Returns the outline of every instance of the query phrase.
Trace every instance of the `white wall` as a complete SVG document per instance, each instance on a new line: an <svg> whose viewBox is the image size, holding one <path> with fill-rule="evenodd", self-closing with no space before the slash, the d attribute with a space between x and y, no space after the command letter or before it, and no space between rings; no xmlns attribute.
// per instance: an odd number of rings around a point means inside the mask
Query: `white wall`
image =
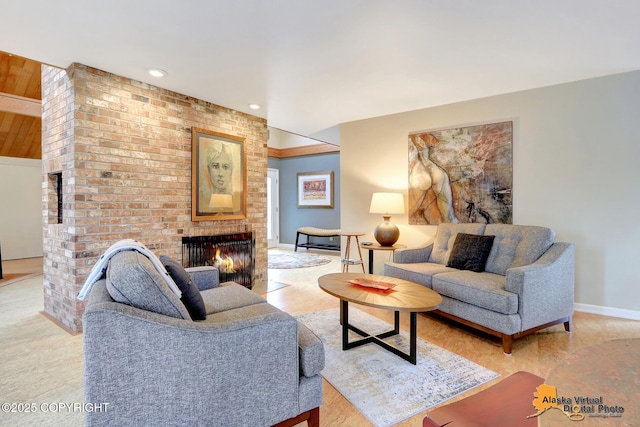
<svg viewBox="0 0 640 427"><path fill-rule="evenodd" d="M586 306L598 306L640 313L640 222L637 218L640 211L640 71L476 100L343 124L341 130L342 228L370 233L362 239L372 240L372 231L382 218L368 213L371 192L385 190L398 190L407 195L407 134L414 131L509 120L514 120L513 173L513 189L514 223L549 226L556 232L558 241L568 241L576 244L576 303ZM406 215L396 215L391 219L401 230L400 243L416 247L435 233L435 226L409 226ZM388 259L384 253L376 253L375 272L381 273L382 262Z"/></svg>
<svg viewBox="0 0 640 427"><path fill-rule="evenodd" d="M42 234L42 173L41 160L0 157L0 241L3 260L39 257L43 255Z"/></svg>

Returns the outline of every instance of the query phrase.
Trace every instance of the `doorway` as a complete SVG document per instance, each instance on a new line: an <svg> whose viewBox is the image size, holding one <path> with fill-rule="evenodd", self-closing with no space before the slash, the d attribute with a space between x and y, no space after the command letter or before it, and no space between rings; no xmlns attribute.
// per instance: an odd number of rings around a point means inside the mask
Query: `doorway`
<svg viewBox="0 0 640 427"><path fill-rule="evenodd" d="M267 178L267 232L268 248L273 248L278 247L279 243L279 170L269 168Z"/></svg>

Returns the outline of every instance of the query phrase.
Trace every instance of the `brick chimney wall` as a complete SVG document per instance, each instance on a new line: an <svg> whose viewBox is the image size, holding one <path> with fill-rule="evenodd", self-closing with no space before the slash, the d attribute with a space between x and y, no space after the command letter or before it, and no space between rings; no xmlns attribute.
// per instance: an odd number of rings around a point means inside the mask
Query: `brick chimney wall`
<svg viewBox="0 0 640 427"><path fill-rule="evenodd" d="M45 313L71 332L82 331L81 318L85 303L77 300L76 296L98 258L112 243L125 238L138 239L158 255L165 254L181 260L181 237L252 231L256 241L255 284L267 281L267 250L266 227L267 125L266 120L143 83L79 64L73 64L66 70L43 65L42 74L43 108L42 124L43 130L43 228ZM247 173L247 219L191 222L191 127L238 136L245 138ZM57 173L62 175L62 223L59 222Z"/></svg>

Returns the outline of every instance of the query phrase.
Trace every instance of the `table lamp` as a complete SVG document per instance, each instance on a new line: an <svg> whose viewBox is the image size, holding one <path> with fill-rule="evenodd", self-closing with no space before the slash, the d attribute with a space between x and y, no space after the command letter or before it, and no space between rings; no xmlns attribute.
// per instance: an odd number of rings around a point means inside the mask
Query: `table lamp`
<svg viewBox="0 0 640 427"><path fill-rule="evenodd" d="M382 246L393 246L398 240L400 233L398 227L390 223L389 221L392 214L404 214L405 211L403 194L399 193L373 193L370 208L370 213L375 213L383 215L384 222L378 225L374 231L374 236L377 242Z"/></svg>

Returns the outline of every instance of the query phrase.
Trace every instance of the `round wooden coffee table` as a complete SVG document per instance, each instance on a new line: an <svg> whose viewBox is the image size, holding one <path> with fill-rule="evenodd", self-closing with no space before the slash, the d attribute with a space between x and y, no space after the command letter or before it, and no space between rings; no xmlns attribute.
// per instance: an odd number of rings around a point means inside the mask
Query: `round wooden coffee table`
<svg viewBox="0 0 640 427"><path fill-rule="evenodd" d="M416 346L417 313L434 310L442 301L441 296L434 291L424 286L405 280L378 275L357 273L334 273L318 277L319 287L324 291L340 299L340 322L342 326L342 333L343 351L369 343L374 343L410 362L416 364L417 351ZM348 323L348 302L395 311L394 330L373 336ZM399 320L401 311L410 313L410 350L407 354L381 340L400 333ZM381 290L353 284L348 281L359 278L388 283L395 285L391 290ZM352 342L348 341L348 330L353 331L365 338Z"/></svg>

